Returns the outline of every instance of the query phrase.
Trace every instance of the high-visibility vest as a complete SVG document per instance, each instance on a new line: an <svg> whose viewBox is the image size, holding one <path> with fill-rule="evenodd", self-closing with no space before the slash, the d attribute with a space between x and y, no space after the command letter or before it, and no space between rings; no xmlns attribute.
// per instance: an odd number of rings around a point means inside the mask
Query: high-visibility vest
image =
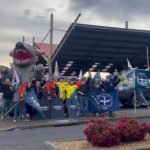
<svg viewBox="0 0 150 150"><path fill-rule="evenodd" d="M18 89L19 91L19 99L22 100L24 99L24 96L27 86L26 82L25 84L20 85Z"/></svg>
<svg viewBox="0 0 150 150"><path fill-rule="evenodd" d="M66 89L69 84L68 82L57 82L56 84L58 85L59 89L59 93L60 99L65 100L66 98Z"/></svg>
<svg viewBox="0 0 150 150"><path fill-rule="evenodd" d="M77 85L68 85L66 88L66 98L69 99L71 98L74 93L77 89Z"/></svg>
<svg viewBox="0 0 150 150"><path fill-rule="evenodd" d="M82 81L78 81L77 84L76 83L78 90L80 88L81 82Z"/></svg>
<svg viewBox="0 0 150 150"><path fill-rule="evenodd" d="M47 83L44 85L44 89L45 89L48 95L56 95L56 85L53 81L52 83Z"/></svg>

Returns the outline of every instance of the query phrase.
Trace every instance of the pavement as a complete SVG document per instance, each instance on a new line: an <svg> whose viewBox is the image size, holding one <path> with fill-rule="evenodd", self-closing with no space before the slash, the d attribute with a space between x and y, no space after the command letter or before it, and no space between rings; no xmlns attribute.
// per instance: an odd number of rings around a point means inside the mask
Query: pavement
<svg viewBox="0 0 150 150"><path fill-rule="evenodd" d="M0 131L7 131L16 130L21 129L19 130L30 129L37 128L48 127L65 126L81 124L83 124L87 123L90 118L91 117L82 117L78 118L67 118L43 120L31 120L27 122L28 121L19 120L15 123L14 124L13 119L9 120L0 121ZM140 108L136 110L136 114L135 111L132 107L131 109L121 109L120 111L116 112L115 113L113 117L109 118L109 119L113 121L113 120L117 120L122 117L127 116L139 119L146 118L150 118L150 110L146 108Z"/></svg>

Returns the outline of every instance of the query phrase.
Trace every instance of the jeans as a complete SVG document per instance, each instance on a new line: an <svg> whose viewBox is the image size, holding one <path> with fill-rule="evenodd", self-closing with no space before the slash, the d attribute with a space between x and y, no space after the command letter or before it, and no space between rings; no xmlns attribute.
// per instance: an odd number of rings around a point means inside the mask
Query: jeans
<svg viewBox="0 0 150 150"><path fill-rule="evenodd" d="M2 109L2 116L10 110L10 106L11 100L6 99L2 99L2 104L3 102ZM10 114L8 113L6 116L8 116Z"/></svg>
<svg viewBox="0 0 150 150"><path fill-rule="evenodd" d="M77 112L76 113L76 117L79 117L81 114L80 101L78 96L76 96L78 95L74 96L74 101L76 106Z"/></svg>
<svg viewBox="0 0 150 150"><path fill-rule="evenodd" d="M63 100L63 104L64 114L67 118L69 116L67 104L67 100L65 100L67 99Z"/></svg>
<svg viewBox="0 0 150 150"><path fill-rule="evenodd" d="M14 109L14 120L16 120L18 115L19 115L20 106L20 102L15 102L16 105ZM17 103L18 103L18 104L17 105Z"/></svg>
<svg viewBox="0 0 150 150"><path fill-rule="evenodd" d="M79 100L81 113L83 115L87 115L88 117L89 113L89 101L87 96L79 96Z"/></svg>
<svg viewBox="0 0 150 150"><path fill-rule="evenodd" d="M23 101L20 101L19 104L19 116L22 118L27 118L27 112L26 107L24 99Z"/></svg>

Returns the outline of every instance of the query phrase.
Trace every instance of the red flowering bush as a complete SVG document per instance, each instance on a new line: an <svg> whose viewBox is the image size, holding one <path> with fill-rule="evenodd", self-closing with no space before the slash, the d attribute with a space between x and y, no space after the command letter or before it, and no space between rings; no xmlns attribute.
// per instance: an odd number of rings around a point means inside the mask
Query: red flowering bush
<svg viewBox="0 0 150 150"><path fill-rule="evenodd" d="M110 124L106 118L92 118L84 129L84 134L86 135L87 139L92 145L97 146L105 146L110 147L108 146L116 145L120 143L120 135L118 129L112 124Z"/></svg>
<svg viewBox="0 0 150 150"><path fill-rule="evenodd" d="M144 140L146 133L148 133L148 126L144 123L141 124L136 121L135 119L127 117L125 117L121 119L116 123L116 126L120 132L121 137L121 141L124 142L128 142L137 141Z"/></svg>

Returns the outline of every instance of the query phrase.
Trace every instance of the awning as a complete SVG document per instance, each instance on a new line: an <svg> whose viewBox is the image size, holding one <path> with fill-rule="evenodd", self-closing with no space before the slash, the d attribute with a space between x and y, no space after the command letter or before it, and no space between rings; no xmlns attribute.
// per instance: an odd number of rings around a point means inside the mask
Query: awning
<svg viewBox="0 0 150 150"><path fill-rule="evenodd" d="M118 68L120 70L127 68L127 57L131 63L135 67L137 66L142 67L146 66L147 62L146 57L146 47L149 46L150 48L150 31L143 30L129 29L109 27L89 25L83 24L76 24L73 30L71 25L60 43L57 48L52 58L53 68L56 60L58 61L59 68L61 73L63 71L65 75L69 75L73 73L78 75L80 70L86 71L90 69L93 71L97 71L98 69L111 72L114 68ZM68 64L72 64L67 69L67 66ZM94 66L96 67L91 67Z"/></svg>

